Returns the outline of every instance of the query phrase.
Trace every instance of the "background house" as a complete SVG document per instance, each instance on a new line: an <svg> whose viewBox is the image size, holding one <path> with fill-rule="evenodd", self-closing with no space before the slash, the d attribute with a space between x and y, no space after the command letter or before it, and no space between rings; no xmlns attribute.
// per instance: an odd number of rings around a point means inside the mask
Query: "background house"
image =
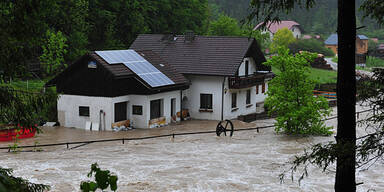
<svg viewBox="0 0 384 192"><path fill-rule="evenodd" d="M179 119L180 114L188 113L192 118L216 120L236 118L240 115L263 112L263 105L268 87L267 81L272 78L271 68L261 64L266 61L255 39L250 39L246 37L219 37L197 36L190 33L186 35L179 35L147 34L139 35L128 50L97 51L86 54L47 84L57 86L57 91L60 95L58 102L58 118L61 125L68 127L84 128L87 123L92 123L96 129L109 130L115 125L129 121L135 127L144 128L153 127L160 124L166 124Z"/></svg>
<svg viewBox="0 0 384 192"><path fill-rule="evenodd" d="M356 38L356 54L366 54L368 51L368 41L369 39L364 35L357 35ZM338 38L337 34L331 34L324 43L325 45L325 47L330 48L337 56L338 50Z"/></svg>
<svg viewBox="0 0 384 192"><path fill-rule="evenodd" d="M285 28L287 28L292 31L293 34L295 38L299 38L302 36L303 30L300 25L300 24L296 23L298 22L286 20L285 21L275 22L270 23L272 22L267 23L266 28L266 29L262 31L266 32L270 34L270 39L273 39L274 34L280 29ZM263 23L264 22L260 23L253 29L256 30L260 29L260 28Z"/></svg>

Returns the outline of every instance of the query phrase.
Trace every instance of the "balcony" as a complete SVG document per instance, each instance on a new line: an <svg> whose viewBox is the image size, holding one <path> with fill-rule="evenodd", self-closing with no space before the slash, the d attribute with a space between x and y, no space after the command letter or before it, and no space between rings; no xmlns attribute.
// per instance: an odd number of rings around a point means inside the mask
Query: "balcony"
<svg viewBox="0 0 384 192"><path fill-rule="evenodd" d="M251 75L245 76L233 76L228 78L229 85L229 89L240 89L247 88L260 84L264 83L265 80L268 80L274 77L274 74L271 72L267 73L255 73Z"/></svg>

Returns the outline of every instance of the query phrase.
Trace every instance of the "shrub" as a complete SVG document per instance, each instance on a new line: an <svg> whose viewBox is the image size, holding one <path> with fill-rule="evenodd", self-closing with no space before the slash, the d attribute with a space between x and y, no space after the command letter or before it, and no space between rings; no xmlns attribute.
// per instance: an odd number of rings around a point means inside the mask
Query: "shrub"
<svg viewBox="0 0 384 192"><path fill-rule="evenodd" d="M289 44L288 48L290 49L290 53L293 54L299 53L299 51L307 51L309 52L322 54L325 56L334 56L334 53L329 49L323 46L323 43L317 40L313 39L301 39Z"/></svg>
<svg viewBox="0 0 384 192"><path fill-rule="evenodd" d="M384 67L384 60L379 58L375 57L368 56L366 62L366 67L370 67L368 68L375 67Z"/></svg>
<svg viewBox="0 0 384 192"><path fill-rule="evenodd" d="M109 170L101 170L98 165L99 164L95 163L91 165L91 170L88 174L87 176L90 177L94 174L96 182L90 181L82 181L80 185L80 189L84 192L96 191L97 189L101 189L102 191L108 188L109 186L112 191L116 191L117 189L117 183L118 177L115 175L111 174Z"/></svg>

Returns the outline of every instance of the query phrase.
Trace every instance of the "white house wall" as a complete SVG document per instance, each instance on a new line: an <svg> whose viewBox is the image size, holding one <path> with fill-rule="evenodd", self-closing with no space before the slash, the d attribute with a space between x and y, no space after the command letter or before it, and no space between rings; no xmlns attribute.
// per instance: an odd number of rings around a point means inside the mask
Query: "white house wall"
<svg viewBox="0 0 384 192"><path fill-rule="evenodd" d="M100 123L100 114L101 116L100 110L103 110L105 113L105 120L106 130L111 130L110 126L114 117L114 111L112 103L113 99L114 98L102 97L81 96L75 95L70 95L60 94L57 105L58 113L58 120L62 126L69 127L73 127L83 129L85 129L85 125L88 120L94 123ZM79 116L79 106L85 106L89 107L89 113L90 111L89 117Z"/></svg>
<svg viewBox="0 0 384 192"><path fill-rule="evenodd" d="M178 89L177 91L173 91L160 93L158 94L148 95L147 106L147 113L145 113L147 119L146 126L144 127L148 127L148 123L150 119L150 101L159 99L163 99L163 115L166 119L166 123L170 123L171 121L171 99L176 99L176 112L179 112L180 110L180 92Z"/></svg>
<svg viewBox="0 0 384 192"><path fill-rule="evenodd" d="M227 90L224 96L224 119L232 119L236 118L241 115L251 114L252 113L259 112L263 109L256 109L256 104L264 102L266 97L266 93L262 93L262 85L259 85L258 88L259 90L257 95L256 90L257 86L255 86L243 89L234 89L230 90L228 86L228 79L226 79L225 86L225 90ZM245 62L249 60L248 69L248 75L252 74L257 71L256 62L250 57L245 57L239 68L239 76L245 76ZM232 93L237 93L237 105L236 109L232 109ZM251 90L251 104L247 108L246 100L246 96L247 90ZM267 82L265 82L265 92L267 91L268 87Z"/></svg>
<svg viewBox="0 0 384 192"><path fill-rule="evenodd" d="M182 108L188 108L190 114L192 118L199 119L217 120L221 119L222 92L222 86L224 77L214 76L204 76L190 75L186 77L190 80L191 84L188 90L183 91L183 98L185 95L188 99L188 105ZM212 112L200 112L200 94L212 94Z"/></svg>
<svg viewBox="0 0 384 192"><path fill-rule="evenodd" d="M243 61L239 67L239 76L244 76L245 74L245 62L248 61L249 61L248 68L248 75L252 74L257 71L255 62L254 62L253 58L249 57L247 57L243 59Z"/></svg>
<svg viewBox="0 0 384 192"><path fill-rule="evenodd" d="M258 113L262 111L264 109L257 108L257 104L259 103L263 103L267 95L265 93L267 91L268 87L267 81L265 84L265 91L263 94L262 91L262 85L256 86L251 87L243 89L233 89L229 90L228 87L228 83L226 83L226 85L225 89L228 89L227 93L225 93L224 98L224 119L234 119L241 115L244 115L254 113ZM237 106L236 108L232 108L232 93L236 93L237 95ZM246 96L247 90L251 90L251 99L250 106L249 104L247 108L246 100ZM257 86L259 90L257 95L256 90Z"/></svg>
<svg viewBox="0 0 384 192"><path fill-rule="evenodd" d="M128 104L128 108L129 108L128 114L129 114L132 126L136 128L146 128L148 123L149 117L146 115L150 113L149 107L148 96L144 95L130 95L130 100ZM142 106L142 115L136 115L132 114L132 106L135 105Z"/></svg>
<svg viewBox="0 0 384 192"><path fill-rule="evenodd" d="M171 99L175 98L176 100L176 112L180 111L180 91L176 90L178 91L173 91L160 93L151 95L129 95L128 110L129 118L131 121L133 127L138 128L148 128L149 126L150 114L150 101L159 99L163 99L163 116L166 117L166 123L170 123L171 121ZM135 105L142 106L142 115L137 115L132 113L132 106Z"/></svg>
<svg viewBox="0 0 384 192"><path fill-rule="evenodd" d="M302 34L301 33L301 29L300 31L299 27L295 26L294 25L291 29L292 32L294 37L296 38L300 38Z"/></svg>

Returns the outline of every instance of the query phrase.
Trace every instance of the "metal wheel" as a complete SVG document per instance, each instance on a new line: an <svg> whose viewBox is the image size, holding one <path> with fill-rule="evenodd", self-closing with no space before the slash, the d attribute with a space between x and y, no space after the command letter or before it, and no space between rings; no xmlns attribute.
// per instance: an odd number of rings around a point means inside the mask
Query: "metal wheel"
<svg viewBox="0 0 384 192"><path fill-rule="evenodd" d="M216 132L217 136L220 136L223 132L225 137L226 135L227 137L227 131L229 132L229 136L231 137L233 136L234 128L233 123L229 120L223 120L225 121L220 121L217 126L216 128Z"/></svg>

